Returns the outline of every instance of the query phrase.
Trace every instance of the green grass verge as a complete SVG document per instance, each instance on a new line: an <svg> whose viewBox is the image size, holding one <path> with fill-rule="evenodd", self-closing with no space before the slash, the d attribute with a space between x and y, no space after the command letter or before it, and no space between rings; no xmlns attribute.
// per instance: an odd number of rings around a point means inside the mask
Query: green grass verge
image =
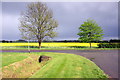
<svg viewBox="0 0 120 80"><path fill-rule="evenodd" d="M115 50L120 49L120 48L76 48L62 47L49 47L47 48L40 48L42 49L36 48L30 48L30 50ZM16 47L2 47L2 50L28 50L28 48Z"/></svg>
<svg viewBox="0 0 120 80"><path fill-rule="evenodd" d="M28 64L22 64L25 62L19 61L19 58L21 58L21 57L17 58L17 60L13 62L15 62L23 65L25 65L20 68L18 68L20 65L14 70L12 67L13 67L15 66L10 66L8 65L8 68L3 69L3 73L5 69L5 73L10 72L11 67L12 69L13 69L11 73L12 76L12 73L19 78L23 76L17 76L21 74L24 75L24 78L108 78L108 77L96 64L89 60L81 56L76 55L72 54L60 53L47 52L43 52L37 53L39 52L33 53L4 53L3 51L2 55L3 57L7 57L5 58L3 58L3 65L5 65L6 63L6 61L8 61L9 55L14 56L14 57L18 55L18 54L22 56L25 56L26 58L26 55L31 56L29 55L34 55L33 58L37 58L36 61L31 58L28 60L32 60L30 61L34 63ZM44 55L52 57L52 59L47 62L47 64L40 68L40 69L34 66L37 66L39 67L40 62L39 64L37 61L37 60L40 55ZM26 75L29 74L31 70L34 70L31 74L30 75ZM11 60L15 58L11 57ZM7 64L11 64L11 62L9 62ZM33 69L37 69L35 70ZM38 57L35 57L36 56ZM7 70L8 69L10 70Z"/></svg>

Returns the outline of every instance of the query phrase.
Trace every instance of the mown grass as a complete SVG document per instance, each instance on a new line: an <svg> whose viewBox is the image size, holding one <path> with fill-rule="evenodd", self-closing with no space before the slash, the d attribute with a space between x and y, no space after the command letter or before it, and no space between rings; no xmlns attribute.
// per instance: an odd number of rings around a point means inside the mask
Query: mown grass
<svg viewBox="0 0 120 80"><path fill-rule="evenodd" d="M4 53L3 51L2 55L3 57L7 57L5 58L3 58L3 63L1 64L5 65L8 60L7 58L9 58L10 56L8 55L15 56L10 58L12 59L10 60L15 59L13 58L19 55L21 56L25 56L27 58L19 60L19 58L15 58L18 60L12 62L8 62L9 65L5 66L2 67L3 77L4 78L36 78L107 78L108 76L95 64L91 61L83 57L76 55L72 54L60 53L47 52L33 53ZM38 62L38 59L40 55L44 55L52 57L52 59L43 64Z"/></svg>
<svg viewBox="0 0 120 80"><path fill-rule="evenodd" d="M92 62L87 59L83 58L83 57L72 54L61 54L63 55L56 56L54 60L53 60L45 66L40 70L34 74L31 78L40 78L38 77L43 78L106 78L106 74L105 76L101 69L99 68Z"/></svg>
<svg viewBox="0 0 120 80"><path fill-rule="evenodd" d="M4 53L4 55L2 57L2 63L3 63L1 67L3 67L15 62L22 60L28 57L27 55L23 55L15 53L13 54L8 53ZM15 56L14 57L14 55L15 55ZM5 60L5 61L4 62L4 60Z"/></svg>
<svg viewBox="0 0 120 80"><path fill-rule="evenodd" d="M120 48L99 48L95 47L89 48L90 47L82 48L78 48L70 47L72 48L68 47L41 47L43 48L38 49L40 48L28 48L31 50L109 50L120 49ZM24 47L23 47L2 47L1 50L28 50L27 46L26 48Z"/></svg>

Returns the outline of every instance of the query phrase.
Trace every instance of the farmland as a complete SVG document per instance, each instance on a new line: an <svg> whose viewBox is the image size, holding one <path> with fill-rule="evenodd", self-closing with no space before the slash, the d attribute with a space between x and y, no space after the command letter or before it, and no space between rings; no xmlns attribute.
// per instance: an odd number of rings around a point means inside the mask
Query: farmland
<svg viewBox="0 0 120 80"><path fill-rule="evenodd" d="M106 78L108 77L98 66L91 61L81 56L76 55L72 54L61 53L45 52L35 53L37 52L31 53L9 53L5 52L3 53L2 54L2 61L3 67L2 65L3 78ZM40 63L39 64L38 59L40 55L43 55L52 57L52 59L46 62L42 62ZM8 61L9 57L11 57L10 60L9 59ZM15 56L17 57L12 57Z"/></svg>
<svg viewBox="0 0 120 80"><path fill-rule="evenodd" d="M107 50L120 49L118 48L111 48L113 47L109 48L104 48L106 47L102 48L98 48L98 44L101 44L99 43L92 43L92 48L90 48L90 44L89 43L85 43L71 42L64 43L60 42L55 42L57 43L53 42L49 42L51 43L45 42L44 41L41 45L41 50ZM30 49L33 50L39 50L38 45L39 47L38 43L0 43L0 46L2 50L17 50L21 49L19 50L24 49L24 50L28 49L28 45Z"/></svg>
<svg viewBox="0 0 120 80"><path fill-rule="evenodd" d="M48 47L64 47L77 46L82 46L89 47L91 45L88 43L74 43L70 42L72 43L42 43L41 46ZM29 46L27 45L32 46L38 46L38 43L0 43L0 46ZM97 44L100 44L98 43L92 43L92 47L97 47Z"/></svg>

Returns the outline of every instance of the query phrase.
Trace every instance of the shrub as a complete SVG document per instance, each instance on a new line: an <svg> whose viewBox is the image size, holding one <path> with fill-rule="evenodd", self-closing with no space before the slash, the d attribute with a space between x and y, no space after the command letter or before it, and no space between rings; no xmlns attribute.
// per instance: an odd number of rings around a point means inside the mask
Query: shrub
<svg viewBox="0 0 120 80"><path fill-rule="evenodd" d="M98 48L120 48L120 43L100 43L99 45L98 43Z"/></svg>

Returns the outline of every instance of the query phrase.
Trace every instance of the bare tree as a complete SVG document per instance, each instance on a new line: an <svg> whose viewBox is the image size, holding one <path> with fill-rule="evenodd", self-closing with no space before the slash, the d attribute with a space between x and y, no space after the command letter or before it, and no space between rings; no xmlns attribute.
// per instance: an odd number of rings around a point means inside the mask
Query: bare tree
<svg viewBox="0 0 120 80"><path fill-rule="evenodd" d="M41 47L41 43L44 39L48 38L52 38L56 36L56 32L54 30L58 25L57 21L54 19L53 20L53 15L52 10L49 9L46 4L44 4L40 2L34 2L36 3L31 3L27 5L27 10L21 14L21 16L19 20L20 20L20 24L19 29L21 32L22 37L23 39L32 40L38 40L39 46L40 49Z"/></svg>

